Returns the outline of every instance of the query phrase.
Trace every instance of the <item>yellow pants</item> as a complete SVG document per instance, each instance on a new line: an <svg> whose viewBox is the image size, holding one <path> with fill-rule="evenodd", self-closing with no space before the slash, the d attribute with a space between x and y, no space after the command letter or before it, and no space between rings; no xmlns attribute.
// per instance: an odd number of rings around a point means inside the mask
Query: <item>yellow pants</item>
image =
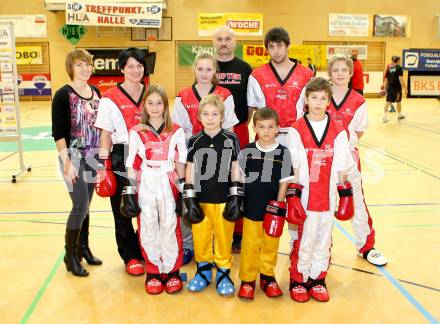
<svg viewBox="0 0 440 324"><path fill-rule="evenodd" d="M262 221L255 221L244 217L243 228L243 233L241 255L239 276L241 280L250 282L256 280L259 273L269 276L274 276L274 271L277 261L277 256L280 238L271 237L265 233Z"/></svg>
<svg viewBox="0 0 440 324"><path fill-rule="evenodd" d="M231 249L235 222L226 221L223 217L223 211L226 204L219 204L199 203L204 212L205 216L204 220L197 224L192 224L195 258L195 262L206 262L215 263L218 267L223 268L230 269L232 265L232 256Z"/></svg>

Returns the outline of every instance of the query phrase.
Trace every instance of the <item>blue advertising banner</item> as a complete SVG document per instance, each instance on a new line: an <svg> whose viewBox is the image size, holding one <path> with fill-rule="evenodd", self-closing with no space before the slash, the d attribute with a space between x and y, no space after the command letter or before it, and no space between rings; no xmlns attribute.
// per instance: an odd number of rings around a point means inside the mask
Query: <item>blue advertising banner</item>
<svg viewBox="0 0 440 324"><path fill-rule="evenodd" d="M440 49L403 49L403 60L402 65L404 69L411 71L435 71L440 72Z"/></svg>

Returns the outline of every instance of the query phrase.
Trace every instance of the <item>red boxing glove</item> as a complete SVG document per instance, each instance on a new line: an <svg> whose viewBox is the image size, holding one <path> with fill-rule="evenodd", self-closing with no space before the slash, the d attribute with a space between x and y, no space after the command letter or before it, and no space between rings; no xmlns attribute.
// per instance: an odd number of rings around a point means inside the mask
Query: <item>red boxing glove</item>
<svg viewBox="0 0 440 324"><path fill-rule="evenodd" d="M351 183L347 181L342 184L337 184L337 188L340 199L339 200L339 204L337 212L335 212L335 217L339 220L344 221L349 220L353 217L354 213L354 209L353 192Z"/></svg>
<svg viewBox="0 0 440 324"><path fill-rule="evenodd" d="M263 227L267 235L274 237L278 237L282 236L283 228L286 216L286 203L272 200L267 203L266 212L264 216Z"/></svg>
<svg viewBox="0 0 440 324"><path fill-rule="evenodd" d="M112 170L112 164L110 156L108 159L104 159L104 168L97 170L97 174L95 192L101 197L109 197L114 195L116 191L117 184L115 176Z"/></svg>
<svg viewBox="0 0 440 324"><path fill-rule="evenodd" d="M297 183L293 183L288 186L286 195L286 199L288 207L287 213L287 217L286 219L288 223L292 224L299 225L303 224L307 216L305 211L301 203L301 197L303 186Z"/></svg>

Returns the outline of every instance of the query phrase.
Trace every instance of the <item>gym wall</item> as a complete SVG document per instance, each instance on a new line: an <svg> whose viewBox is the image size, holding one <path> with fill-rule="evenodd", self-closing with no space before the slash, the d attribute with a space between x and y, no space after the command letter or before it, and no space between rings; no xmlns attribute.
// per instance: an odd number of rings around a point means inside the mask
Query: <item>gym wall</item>
<svg viewBox="0 0 440 324"><path fill-rule="evenodd" d="M348 42L356 43L383 42L384 63L389 62L392 55L400 55L403 48L440 48L440 42L437 38L438 21L436 15L440 14L440 2L431 0L401 0L398 5L392 1L374 0L360 2L347 0L330 2L325 0L303 1L279 0L275 2L259 0L224 0L219 2L194 0L168 0L168 8L163 15L172 18L173 41L131 41L130 35L109 34L98 37L96 27L87 26L88 31L84 38L78 42L77 47L94 48L100 47L121 48L132 46L144 47L149 46L149 51L157 53L155 74L151 76L151 82L163 85L171 97L179 90L176 86L176 52L176 41L192 41L196 40L209 41L210 37L198 37L197 16L199 12L256 12L264 14L264 32L275 26L282 26L288 30L293 44L300 44ZM48 29L48 38L19 38L19 42L49 42L49 50L52 87L54 91L70 80L64 70L65 54L75 47L62 37L58 30L65 24L65 11L51 12L45 9L43 0L22 1L10 0L2 0L0 14L46 14ZM377 14L404 15L410 16L410 36L406 38L370 37L328 37L328 13ZM261 41L259 37L238 38L238 40ZM185 76L185 79L192 80L192 76Z"/></svg>

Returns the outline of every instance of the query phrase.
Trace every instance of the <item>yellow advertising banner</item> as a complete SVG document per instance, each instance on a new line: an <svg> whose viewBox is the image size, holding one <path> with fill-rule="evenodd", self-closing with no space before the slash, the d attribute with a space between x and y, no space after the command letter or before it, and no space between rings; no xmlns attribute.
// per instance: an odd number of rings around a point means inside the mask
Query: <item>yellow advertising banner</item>
<svg viewBox="0 0 440 324"><path fill-rule="evenodd" d="M219 27L226 25L233 29L236 35L243 36L263 36L263 13L199 13L198 26L198 32L199 36L212 36L214 31Z"/></svg>
<svg viewBox="0 0 440 324"><path fill-rule="evenodd" d="M305 66L307 66L307 58L311 58L312 63L316 65L317 70L321 70L325 69L327 64L326 55L326 45L292 45L289 49L289 57L294 58L300 61Z"/></svg>
<svg viewBox="0 0 440 324"><path fill-rule="evenodd" d="M299 60L302 65L307 66L307 58L311 58L313 64L315 64L318 70L325 69L326 65L326 47L323 45L292 45L289 49L289 57ZM249 63L253 68L258 67L268 62L270 58L268 53L264 46L265 45L243 45L243 60Z"/></svg>
<svg viewBox="0 0 440 324"><path fill-rule="evenodd" d="M39 64L43 64L42 57L42 47L40 46L17 46L16 49L16 59L17 65Z"/></svg>

